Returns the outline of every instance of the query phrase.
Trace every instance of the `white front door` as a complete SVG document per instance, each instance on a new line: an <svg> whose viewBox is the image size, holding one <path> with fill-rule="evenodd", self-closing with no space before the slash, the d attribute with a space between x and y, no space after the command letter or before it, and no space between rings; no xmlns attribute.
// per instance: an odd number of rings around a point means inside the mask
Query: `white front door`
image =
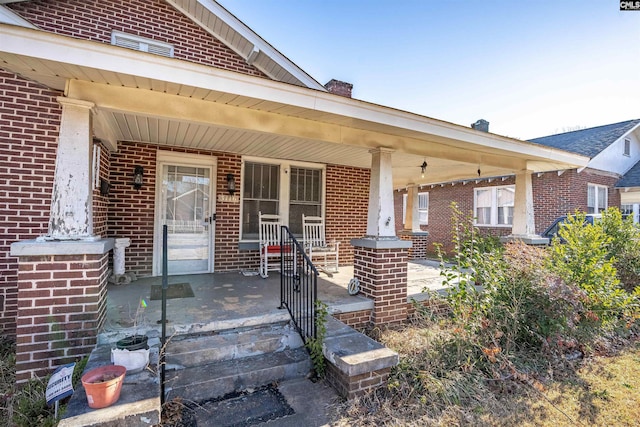
<svg viewBox="0 0 640 427"><path fill-rule="evenodd" d="M169 275L213 272L214 236L214 199L216 169L215 158L207 156L184 156L177 153L159 153L158 157L156 213L156 226L154 248L154 275L162 275L163 233L163 226L167 225L167 254Z"/></svg>

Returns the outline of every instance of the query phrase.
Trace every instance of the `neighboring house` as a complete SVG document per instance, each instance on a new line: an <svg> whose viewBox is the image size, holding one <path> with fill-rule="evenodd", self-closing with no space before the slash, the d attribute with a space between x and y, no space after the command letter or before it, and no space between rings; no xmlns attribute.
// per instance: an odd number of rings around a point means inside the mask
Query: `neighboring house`
<svg viewBox="0 0 640 427"><path fill-rule="evenodd" d="M374 301L371 323L380 324L406 320L406 258L415 236L396 236L392 191L420 183L421 164L429 162L428 175L437 183L472 178L479 166L485 174L500 176L516 174L514 235L528 232L530 174L585 166L589 158L350 98L352 85L334 80L322 86L213 0L72 0L0 1L0 255L0 329L17 337L17 378L20 382L91 351L104 321L114 238L130 238L125 265L140 277L161 274L163 224L169 227L170 274L205 273L258 268L257 212L278 213L295 234L300 234L301 213L324 216L328 238L340 241L340 264L352 264L363 294Z"/></svg>
<svg viewBox="0 0 640 427"><path fill-rule="evenodd" d="M637 119L534 139L530 142L579 154L591 158L586 167L532 174L533 201L535 212L535 231L540 234L560 216L577 211L588 213L597 213L611 206L619 207L624 214L632 215L638 221L640 197L640 120ZM429 242L442 243L446 249L451 249L451 202L455 202L463 212L473 215L475 224L483 233L499 236L511 235L514 212L514 175L486 176L481 172L474 179L451 181L426 185L418 189L421 202L421 229L429 233ZM405 227L403 220L406 210L407 190L399 190L396 195L396 225L399 231ZM429 246L429 251L434 253L434 246Z"/></svg>

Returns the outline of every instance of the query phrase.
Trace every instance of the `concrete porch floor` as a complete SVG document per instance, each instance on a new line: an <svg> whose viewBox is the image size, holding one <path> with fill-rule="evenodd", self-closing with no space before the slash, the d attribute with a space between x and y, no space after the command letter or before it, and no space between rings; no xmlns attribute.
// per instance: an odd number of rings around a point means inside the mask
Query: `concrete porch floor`
<svg viewBox="0 0 640 427"><path fill-rule="evenodd" d="M266 280L257 275L246 275L240 272L224 272L208 274L169 276L168 284L189 283L194 293L193 297L167 299L167 335L194 333L249 326L271 321L275 322L289 319L287 311L278 309L280 302L280 275L273 271ZM109 285L107 291L107 317L99 339L100 343L113 342L133 332L144 333L161 330L161 300L150 300L151 285L161 285L162 281L160 277L141 278L126 285ZM360 295L350 296L347 291L348 282L353 278L353 266L343 266L332 278L321 272L318 278L318 298L329 306L329 313L356 311L373 307L372 301ZM438 262L425 260L408 262L408 299L422 300L427 297L422 290L438 291L444 289ZM141 299L145 300L147 307L138 309Z"/></svg>

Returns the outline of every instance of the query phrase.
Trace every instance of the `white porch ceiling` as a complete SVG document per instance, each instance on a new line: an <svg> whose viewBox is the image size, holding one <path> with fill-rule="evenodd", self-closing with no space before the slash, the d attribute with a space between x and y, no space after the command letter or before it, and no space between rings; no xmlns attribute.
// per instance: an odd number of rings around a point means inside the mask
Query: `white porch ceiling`
<svg viewBox="0 0 640 427"><path fill-rule="evenodd" d="M477 177L477 168L481 169L483 177L507 175L523 169L539 172L586 166L588 158L559 150L548 148L357 100L344 98L321 91L239 74L187 62L98 43L64 37L36 30L0 24L0 67L55 89L64 91L66 96L93 102L96 106L96 136L116 146L118 141L139 141L174 146L229 152L246 155L370 168L370 148L383 147L395 150L392 156L394 188L401 188L411 183L423 185ZM425 159L429 164L425 178L421 179L419 166Z"/></svg>

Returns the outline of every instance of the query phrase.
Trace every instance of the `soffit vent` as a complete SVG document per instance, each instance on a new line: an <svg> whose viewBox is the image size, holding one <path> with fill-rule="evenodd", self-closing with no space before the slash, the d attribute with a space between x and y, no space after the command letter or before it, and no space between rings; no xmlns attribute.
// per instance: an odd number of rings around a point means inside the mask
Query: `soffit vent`
<svg viewBox="0 0 640 427"><path fill-rule="evenodd" d="M172 58L174 54L174 49L172 45L165 43L129 34L116 31L113 30L111 40L112 45L154 54Z"/></svg>

